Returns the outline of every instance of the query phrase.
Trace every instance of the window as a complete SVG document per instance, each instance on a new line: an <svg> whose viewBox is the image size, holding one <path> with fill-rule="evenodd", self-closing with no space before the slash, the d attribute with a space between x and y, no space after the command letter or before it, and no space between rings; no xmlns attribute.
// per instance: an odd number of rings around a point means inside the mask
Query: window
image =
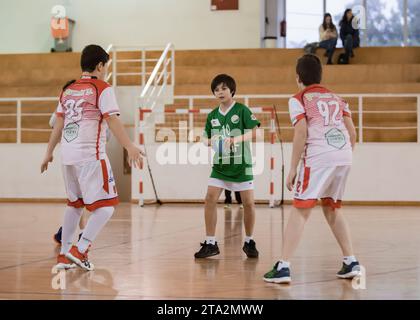
<svg viewBox="0 0 420 320"><path fill-rule="evenodd" d="M286 46L290 48L303 48L306 43L315 42L319 40L318 27L322 23L323 13L323 0L301 0L299 1L287 1L286 8L287 30L287 42Z"/></svg>
<svg viewBox="0 0 420 320"><path fill-rule="evenodd" d="M404 13L403 6L403 0L367 0L367 46L399 46L403 45L404 41L403 29L404 21L403 17Z"/></svg>
<svg viewBox="0 0 420 320"><path fill-rule="evenodd" d="M408 1L407 6L407 14L408 36L408 43L406 43L410 46L420 46L420 20L418 16L417 16L420 12L420 0L406 0Z"/></svg>

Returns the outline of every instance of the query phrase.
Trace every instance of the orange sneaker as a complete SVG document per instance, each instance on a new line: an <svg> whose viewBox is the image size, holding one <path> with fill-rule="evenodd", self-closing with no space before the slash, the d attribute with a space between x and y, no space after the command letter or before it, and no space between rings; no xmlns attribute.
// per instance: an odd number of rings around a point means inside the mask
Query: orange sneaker
<svg viewBox="0 0 420 320"><path fill-rule="evenodd" d="M80 253L77 247L78 246L72 246L71 250L66 254L66 257L73 262L78 266L83 269L87 271L92 271L94 270L94 266L88 259L88 249L84 254Z"/></svg>
<svg viewBox="0 0 420 320"><path fill-rule="evenodd" d="M73 262L68 259L65 255L61 254L60 253L57 257L57 262L56 266L55 266L57 270L65 270L75 268L76 266Z"/></svg>

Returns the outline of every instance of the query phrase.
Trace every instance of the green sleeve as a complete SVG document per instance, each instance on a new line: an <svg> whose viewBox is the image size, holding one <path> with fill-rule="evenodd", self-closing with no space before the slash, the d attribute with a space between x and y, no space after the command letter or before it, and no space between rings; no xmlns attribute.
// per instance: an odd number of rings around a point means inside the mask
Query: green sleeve
<svg viewBox="0 0 420 320"><path fill-rule="evenodd" d="M210 139L211 137L211 127L212 129L211 122L211 115L210 113L207 117L205 128L203 134L204 137Z"/></svg>
<svg viewBox="0 0 420 320"><path fill-rule="evenodd" d="M243 110L243 117L244 125L244 129L252 129L256 127L257 125L258 127L260 126L260 122L258 120L252 112L248 107L245 107Z"/></svg>

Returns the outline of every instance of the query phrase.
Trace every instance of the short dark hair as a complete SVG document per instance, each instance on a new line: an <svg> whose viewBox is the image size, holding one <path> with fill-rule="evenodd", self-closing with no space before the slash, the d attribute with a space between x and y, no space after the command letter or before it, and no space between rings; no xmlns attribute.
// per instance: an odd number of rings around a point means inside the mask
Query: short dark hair
<svg viewBox="0 0 420 320"><path fill-rule="evenodd" d="M232 98L235 94L236 90L236 83L234 79L230 76L226 74L219 74L212 80L211 85L211 89L214 95L215 88L221 84L222 84L226 85L230 90L232 94Z"/></svg>
<svg viewBox="0 0 420 320"><path fill-rule="evenodd" d="M97 45L92 44L87 46L83 49L81 56L81 68L83 72L93 72L98 64L101 62L105 65L109 60L109 55L102 47Z"/></svg>
<svg viewBox="0 0 420 320"><path fill-rule="evenodd" d="M306 86L314 84L320 84L322 77L322 66L320 60L316 55L312 54L306 54L298 59L296 66L296 72L299 77L300 81Z"/></svg>

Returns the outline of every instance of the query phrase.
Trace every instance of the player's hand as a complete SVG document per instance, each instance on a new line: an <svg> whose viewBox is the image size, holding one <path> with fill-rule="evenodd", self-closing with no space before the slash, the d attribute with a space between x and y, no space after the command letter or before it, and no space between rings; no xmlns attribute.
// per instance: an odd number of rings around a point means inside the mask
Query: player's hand
<svg viewBox="0 0 420 320"><path fill-rule="evenodd" d="M141 157L145 156L145 155L144 151L134 145L131 146L131 147L127 149L128 157L128 163L131 167L132 166L139 168L141 167L143 163L143 158Z"/></svg>
<svg viewBox="0 0 420 320"><path fill-rule="evenodd" d="M234 143L234 138L232 137L229 137L225 138L224 142L224 146L225 150L230 151L233 149Z"/></svg>
<svg viewBox="0 0 420 320"><path fill-rule="evenodd" d="M288 176L286 181L286 185L289 191L292 191L294 186L297 174L297 171L291 169Z"/></svg>
<svg viewBox="0 0 420 320"><path fill-rule="evenodd" d="M41 173L42 173L48 169L48 164L53 161L53 155L51 154L46 154L43 161L42 160L41 169Z"/></svg>

